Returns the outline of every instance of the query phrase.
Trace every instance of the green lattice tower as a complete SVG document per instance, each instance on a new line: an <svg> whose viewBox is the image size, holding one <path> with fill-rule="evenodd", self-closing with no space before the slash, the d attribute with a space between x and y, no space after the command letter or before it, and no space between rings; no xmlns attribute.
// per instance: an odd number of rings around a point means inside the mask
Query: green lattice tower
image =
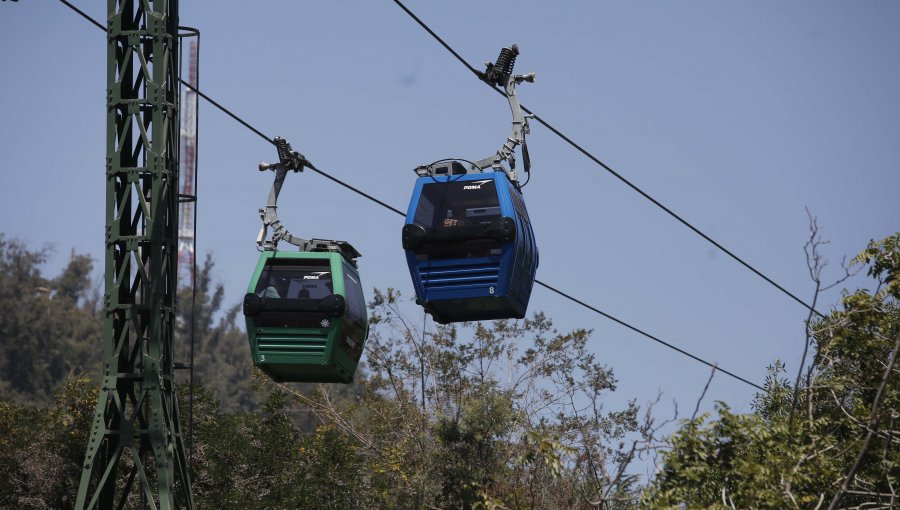
<svg viewBox="0 0 900 510"><path fill-rule="evenodd" d="M75 508L119 508L136 504L153 509L194 508L174 387L173 339L177 282L178 174L179 141L178 0L108 0L108 58L104 368L104 375L88 444Z"/></svg>

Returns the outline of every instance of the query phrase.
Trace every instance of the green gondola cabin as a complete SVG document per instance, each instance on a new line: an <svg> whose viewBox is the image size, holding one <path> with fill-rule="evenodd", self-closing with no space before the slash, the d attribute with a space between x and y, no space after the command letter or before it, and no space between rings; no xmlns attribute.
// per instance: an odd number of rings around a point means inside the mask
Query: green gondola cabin
<svg viewBox="0 0 900 510"><path fill-rule="evenodd" d="M354 259L360 255L348 243L341 243L339 251L262 251L243 303L247 332L255 365L277 382L327 382L350 383L360 360L367 335L367 316L360 278Z"/></svg>

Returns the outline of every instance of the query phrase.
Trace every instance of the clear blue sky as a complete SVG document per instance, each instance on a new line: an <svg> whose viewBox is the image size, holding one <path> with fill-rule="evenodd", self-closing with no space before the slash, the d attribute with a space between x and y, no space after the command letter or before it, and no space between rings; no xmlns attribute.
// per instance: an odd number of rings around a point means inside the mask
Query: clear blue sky
<svg viewBox="0 0 900 510"><path fill-rule="evenodd" d="M900 176L900 5L896 2L773 1L591 2L475 1L429 2L409 0L408 6L475 66L495 58L500 47L516 42L521 48L517 72L537 71L538 81L518 88L525 104L639 186L792 291L809 300L812 290L802 249L807 236L806 206L818 216L833 274L842 256L856 254L868 240L898 231ZM477 159L493 153L509 132L509 108L390 1L181 2L181 23L202 30L200 88L270 136L283 135L322 169L399 208L406 209L416 165L449 156ZM534 122L529 142L534 172L525 194L542 254L538 278L683 348L761 384L768 364L780 357L794 370L801 352L806 310L737 264ZM103 267L106 40L104 34L57 1L0 2L0 67L4 81L0 98L0 232L35 246L51 243L57 250L46 271L55 275L72 249L94 256L98 270ZM256 171L256 162L276 157L270 145L201 100L199 149L200 181L198 250L213 253L230 303L239 302L257 257L254 240L272 176ZM296 235L350 240L363 254L360 265L366 287L396 287L413 296L399 241L402 219L311 172L290 176L282 194L280 215ZM546 311L561 329L593 327L592 346L599 359L613 367L621 383L612 406L632 397L643 403L661 390L689 416L709 369L537 287L529 309ZM747 411L753 389L719 374L703 407L719 399ZM105 23L105 1L75 1L78 6ZM838 290L824 296L823 310L839 301Z"/></svg>

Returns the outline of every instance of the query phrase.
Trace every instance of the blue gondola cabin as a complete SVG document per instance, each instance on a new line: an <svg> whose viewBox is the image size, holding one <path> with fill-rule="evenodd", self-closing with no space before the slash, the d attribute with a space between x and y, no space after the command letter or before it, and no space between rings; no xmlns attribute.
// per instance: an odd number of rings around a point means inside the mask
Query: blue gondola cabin
<svg viewBox="0 0 900 510"><path fill-rule="evenodd" d="M509 180L504 172L466 173L461 164L453 162L442 175L421 176L417 179L402 232L402 241L418 301L439 323L516 318L525 317L538 263L538 253L531 224L521 193Z"/></svg>

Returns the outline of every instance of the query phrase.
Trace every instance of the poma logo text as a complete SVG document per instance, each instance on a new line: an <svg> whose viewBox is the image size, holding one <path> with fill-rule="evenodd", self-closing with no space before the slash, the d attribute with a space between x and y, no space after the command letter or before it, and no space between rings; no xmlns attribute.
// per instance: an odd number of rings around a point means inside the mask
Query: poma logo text
<svg viewBox="0 0 900 510"><path fill-rule="evenodd" d="M482 185L484 184L493 181L490 179L487 180L475 181L470 185L465 185L462 190L476 190L481 189Z"/></svg>

